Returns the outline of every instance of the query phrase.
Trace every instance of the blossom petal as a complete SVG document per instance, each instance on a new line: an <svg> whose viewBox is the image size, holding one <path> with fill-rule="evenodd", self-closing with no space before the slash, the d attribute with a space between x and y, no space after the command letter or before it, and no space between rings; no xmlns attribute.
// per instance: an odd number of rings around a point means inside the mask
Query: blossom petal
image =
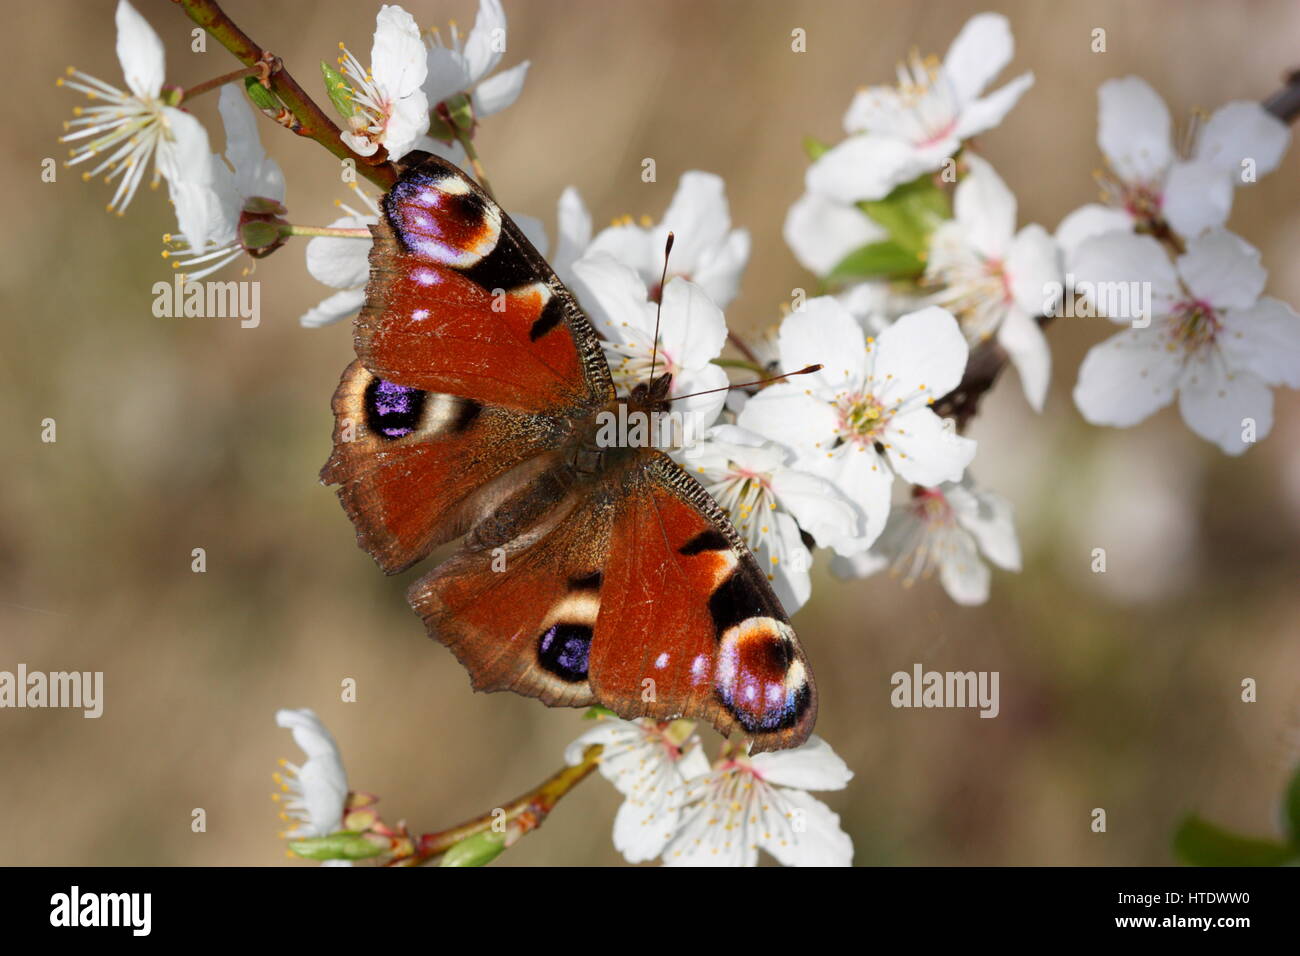
<svg viewBox="0 0 1300 956"><path fill-rule="evenodd" d="M955 318L944 308L931 306L901 317L878 336L875 343L874 386L877 399L887 405L917 406L948 393L959 385L965 370L969 347Z"/></svg>
<svg viewBox="0 0 1300 956"><path fill-rule="evenodd" d="M943 68L955 92L963 104L973 101L1011 60L1014 54L1014 41L1008 20L1005 16L995 13L981 13L968 20L951 43L943 61Z"/></svg>
<svg viewBox="0 0 1300 956"><path fill-rule="evenodd" d="M835 201L813 192L806 192L788 210L783 227L783 236L798 262L817 276L824 277L851 252L871 242L887 238L888 232L853 205Z"/></svg>
<svg viewBox="0 0 1300 956"><path fill-rule="evenodd" d="M1077 288L1086 284L1092 287L1094 305L1103 312L1110 303L1117 314L1105 316L1119 324L1130 324L1136 319L1168 314L1182 294L1178 275L1159 241L1150 236L1112 232L1086 240L1077 250L1072 263ZM1129 290L1150 289L1150 309L1141 300L1144 296L1132 294L1122 296L1102 295L1103 290Z"/></svg>
<svg viewBox="0 0 1300 956"><path fill-rule="evenodd" d="M702 251L691 277L719 307L724 308L731 303L739 292L740 279L748 262L751 242L748 230L736 229L731 231L721 243Z"/></svg>
<svg viewBox="0 0 1300 956"><path fill-rule="evenodd" d="M998 342L1008 354L1018 373L1027 401L1036 412L1042 412L1050 380L1051 368L1051 356L1047 340L1038 322L1026 312L1017 308L1009 311L998 330Z"/></svg>
<svg viewBox="0 0 1300 956"><path fill-rule="evenodd" d="M938 165L929 166L910 145L898 139L870 134L853 136L829 150L808 168L805 179L807 189L843 203L885 198L897 185L913 179Z"/></svg>
<svg viewBox="0 0 1300 956"><path fill-rule="evenodd" d="M727 330L723 313L696 283L676 276L668 282L662 293L662 313L660 323L660 338L663 348L679 366L694 369L703 368L720 354L727 338Z"/></svg>
<svg viewBox="0 0 1300 956"><path fill-rule="evenodd" d="M557 274L567 285L570 281L572 264L581 256L591 240L592 232L591 216L576 189L571 186L563 190L557 205L557 242L552 264Z"/></svg>
<svg viewBox="0 0 1300 956"><path fill-rule="evenodd" d="M787 806L781 808L788 817L784 822L787 830L793 827L793 831L787 835L777 828L779 824L775 821L757 834L758 844L785 866L816 867L847 867L852 865L853 853L852 839L842 829L839 816L832 811L821 801L802 791L786 790L780 792L780 798Z"/></svg>
<svg viewBox="0 0 1300 956"><path fill-rule="evenodd" d="M427 102L431 108L453 96L469 89L471 85L471 78L468 65L463 55L449 48L435 44L428 48L426 55L426 77L424 88Z"/></svg>
<svg viewBox="0 0 1300 956"><path fill-rule="evenodd" d="M738 416L737 423L743 428L761 435L795 451L797 458L820 462L833 440L837 419L834 409L829 403L812 397L803 386L788 382L780 382L763 389L746 404Z"/></svg>
<svg viewBox="0 0 1300 956"><path fill-rule="evenodd" d="M987 602L990 593L991 572L988 566L980 559L974 538L963 530L957 529L945 536L945 552L939 563L939 574L940 582L951 599L959 605L974 606Z"/></svg>
<svg viewBox="0 0 1300 956"><path fill-rule="evenodd" d="M801 540L799 527L792 516L784 511L777 511L770 517L775 530L761 539L760 548L754 553L759 566L767 571L770 582L787 615L794 615L809 599L811 592L811 554ZM771 545L776 542L780 543L780 553ZM774 556L778 562L771 561Z"/></svg>
<svg viewBox="0 0 1300 956"><path fill-rule="evenodd" d="M114 14L117 33L116 52L128 87L135 96L142 100L153 100L157 98L161 90L165 74L165 49L157 34L141 14L126 0L120 0Z"/></svg>
<svg viewBox="0 0 1300 956"><path fill-rule="evenodd" d="M847 765L822 738L813 733L804 744L790 749L760 753L751 757L749 762L764 780L771 785L807 790L827 791L844 789L854 775Z"/></svg>
<svg viewBox="0 0 1300 956"><path fill-rule="evenodd" d="M691 170L682 174L669 206L662 219L657 231L655 254L661 254L663 242L670 231L675 234L672 261L675 272L693 274L703 250L722 244L731 228L729 207L725 194L725 184L721 177L713 173Z"/></svg>
<svg viewBox="0 0 1300 956"><path fill-rule="evenodd" d="M780 505L791 513L801 528L811 535L819 546L832 548L843 555L853 554L864 549L865 523L855 508L832 483L821 477L802 471L782 467L771 476L771 485Z"/></svg>
<svg viewBox="0 0 1300 956"><path fill-rule="evenodd" d="M1244 452L1250 443L1243 439L1249 425L1255 440L1263 439L1270 432L1273 421L1273 394L1266 384L1251 372L1227 370L1222 362L1208 357L1195 363L1189 376L1185 377L1180 389L1179 406L1184 422L1198 435L1216 444L1227 454L1236 456Z"/></svg>
<svg viewBox="0 0 1300 956"><path fill-rule="evenodd" d="M1067 267L1073 269L1073 256L1079 246L1087 239L1113 231L1131 232L1134 224L1131 216L1123 210L1108 206L1092 203L1076 209L1063 218L1056 230L1055 237L1067 261Z"/></svg>
<svg viewBox="0 0 1300 956"><path fill-rule="evenodd" d="M481 119L499 112L514 104L522 91L531 61L525 61L518 65L488 78L479 83L474 90L472 97L475 116Z"/></svg>
<svg viewBox="0 0 1300 956"><path fill-rule="evenodd" d="M376 17L376 27L372 42L370 68L376 85L394 100L402 100L419 92L419 101L425 102L421 88L427 76L427 52L418 26L413 17L400 6L382 5Z"/></svg>
<svg viewBox="0 0 1300 956"><path fill-rule="evenodd" d="M220 228L221 222L214 214L221 208L215 193L216 180L213 174L213 157L210 151L206 130L193 115L172 107L164 107L164 116L169 139L160 144L156 161L159 171L167 180L179 227L191 249L201 251Z"/></svg>
<svg viewBox="0 0 1300 956"><path fill-rule="evenodd" d="M1233 182L1230 176L1222 171L1200 161L1184 162L1173 163L1167 178L1161 206L1162 213L1174 231L1185 237L1195 237L1207 229L1224 225L1231 210L1233 199Z"/></svg>
<svg viewBox="0 0 1300 956"><path fill-rule="evenodd" d="M309 273L318 281L337 289L352 289L365 286L369 276L369 256L371 242L363 239L326 236L319 236L308 240L306 252L306 263ZM363 228L368 224L368 220L346 215L330 223L330 228Z"/></svg>
<svg viewBox="0 0 1300 956"><path fill-rule="evenodd" d="M822 369L788 383L802 391L810 389L828 400L844 389L854 389L862 383L866 359L866 342L862 328L849 312L832 297L820 296L806 301L801 309L793 312L782 321L778 335L781 371L793 372L810 365L822 364Z"/></svg>
<svg viewBox="0 0 1300 956"><path fill-rule="evenodd" d="M1158 184L1172 158L1171 139L1171 119L1164 101L1146 81L1135 75L1107 81L1098 89L1099 112L1098 144L1117 174L1127 183Z"/></svg>
<svg viewBox="0 0 1300 956"><path fill-rule="evenodd" d="M893 128L898 114L908 109L897 89L891 86L878 85L860 89L855 95L843 118L843 127L846 134L853 135L858 133L879 131L886 132Z"/></svg>
<svg viewBox="0 0 1300 956"><path fill-rule="evenodd" d="M507 20L500 0L481 0L475 21L464 47L464 54L469 72L471 84L477 83L498 65L506 49L507 33Z"/></svg>
<svg viewBox="0 0 1300 956"><path fill-rule="evenodd" d="M637 863L652 860L661 854L677 827L679 811L674 809L656 812L642 803L627 799L620 806L616 814L613 829L613 842L616 850L620 852L629 863Z"/></svg>
<svg viewBox="0 0 1300 956"><path fill-rule="evenodd" d="M576 292L596 327L605 337L617 342L649 341L653 334L655 307L648 300L645 284L635 270L603 252L590 252L572 265Z"/></svg>
<svg viewBox="0 0 1300 956"><path fill-rule="evenodd" d="M360 312L365 300L365 290L359 288L340 291L328 297L316 306L312 308L300 318L300 325L307 327L322 327L336 322Z"/></svg>
<svg viewBox="0 0 1300 956"><path fill-rule="evenodd" d="M997 126L1016 104L1021 97L1033 84L1035 79L1032 71L1022 74L988 95L975 100L965 106L958 120L954 133L956 138L962 140L978 135Z"/></svg>
<svg viewBox="0 0 1300 956"><path fill-rule="evenodd" d="M969 465L977 450L977 442L960 435L929 408L919 408L894 416L885 432L885 444L891 465L902 478L915 484L931 487L946 481L960 481L965 468Z"/></svg>
<svg viewBox="0 0 1300 956"><path fill-rule="evenodd" d="M226 135L225 155L234 170L235 182L241 198L262 197L283 201L285 194L285 182L283 173L277 163L266 155L257 131L255 114L237 85L229 84L222 87L219 100L219 109Z"/></svg>
<svg viewBox="0 0 1300 956"><path fill-rule="evenodd" d="M1254 304L1262 292L1267 280L1267 273L1260 263L1260 253L1239 237L1220 228L1189 241L1186 252L1178 257L1177 265L1184 282L1195 297L1221 310L1246 308Z"/></svg>
<svg viewBox="0 0 1300 956"><path fill-rule="evenodd" d="M1022 229L1013 240L1005 263L1005 267L1012 295L1018 306L1030 315L1048 314L1048 307L1056 305L1056 291L1062 288L1062 270L1060 246L1039 224L1030 224Z"/></svg>
<svg viewBox="0 0 1300 956"><path fill-rule="evenodd" d="M1012 505L1005 497L977 486L967 477L961 484L945 486L943 492L953 510L960 525L973 535L981 551L994 563L1005 570L1020 571L1022 562L1021 552L1014 525Z"/></svg>
<svg viewBox="0 0 1300 956"><path fill-rule="evenodd" d="M1253 373L1268 384L1300 388L1300 317L1287 303L1265 296L1248 308L1228 311L1224 318L1219 342L1232 367L1242 368Z"/></svg>
<svg viewBox="0 0 1300 956"><path fill-rule="evenodd" d="M1234 101L1218 107L1198 135L1195 158L1227 173L1236 183L1242 183L1243 163L1247 160L1254 161L1256 175L1264 175L1276 169L1290 143L1290 128L1255 101Z"/></svg>
<svg viewBox="0 0 1300 956"><path fill-rule="evenodd" d="M1092 424L1128 427L1141 421L1172 402L1182 368L1181 353L1168 351L1161 329L1153 327L1125 330L1094 347L1085 356L1073 394L1074 402L1085 419Z"/></svg>
<svg viewBox="0 0 1300 956"><path fill-rule="evenodd" d="M807 468L831 480L840 492L860 510L863 530L861 547L869 547L874 544L886 527L890 512L890 504L894 475L889 463L871 447L854 445L842 448L832 454L822 451L807 458Z"/></svg>
<svg viewBox="0 0 1300 956"><path fill-rule="evenodd" d="M988 162L972 154L967 159L969 173L956 187L954 198L954 213L972 247L987 259L1001 259L1008 253L1015 231L1017 204L1013 194Z"/></svg>

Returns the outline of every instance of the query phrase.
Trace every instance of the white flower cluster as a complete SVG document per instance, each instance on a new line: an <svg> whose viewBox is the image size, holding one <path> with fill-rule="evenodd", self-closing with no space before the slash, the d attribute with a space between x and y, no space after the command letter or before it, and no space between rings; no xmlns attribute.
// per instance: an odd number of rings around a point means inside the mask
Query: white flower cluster
<svg viewBox="0 0 1300 956"><path fill-rule="evenodd" d="M1090 204L1073 212L1061 222L1056 235L1067 252L1067 273L1093 312L1128 328L1093 348L1083 361L1073 400L1089 423L1130 427L1177 399L1182 418L1193 432L1235 456L1270 433L1273 416L1272 386L1300 387L1300 319L1290 305L1263 295L1267 275L1257 250L1225 228L1236 189L1277 168L1290 141L1290 129L1256 103L1241 101L1224 104L1175 148L1170 113L1160 96L1141 78L1128 77L1104 83L1099 92L1098 143L1107 161L1102 194L1108 205Z"/></svg>

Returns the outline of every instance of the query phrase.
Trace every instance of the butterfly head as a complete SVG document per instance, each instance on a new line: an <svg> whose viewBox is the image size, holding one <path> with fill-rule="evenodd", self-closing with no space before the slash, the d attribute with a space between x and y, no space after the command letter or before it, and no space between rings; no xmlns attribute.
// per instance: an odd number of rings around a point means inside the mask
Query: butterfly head
<svg viewBox="0 0 1300 956"><path fill-rule="evenodd" d="M668 411L670 406L670 396L672 385L672 374L664 373L655 377L648 382L642 382L633 387L629 396L629 404L634 407L648 412L653 411Z"/></svg>

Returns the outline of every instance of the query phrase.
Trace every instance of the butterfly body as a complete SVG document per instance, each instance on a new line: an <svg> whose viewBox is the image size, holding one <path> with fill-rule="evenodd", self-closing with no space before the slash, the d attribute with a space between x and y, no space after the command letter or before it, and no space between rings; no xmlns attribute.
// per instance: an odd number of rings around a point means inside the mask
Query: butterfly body
<svg viewBox="0 0 1300 956"><path fill-rule="evenodd" d="M434 637L447 645L467 668L476 690L514 690L553 705L604 705L624 717L695 717L751 736L756 751L797 745L812 731L817 699L808 663L764 573L727 517L706 491L654 443L629 440L610 425L670 412L671 378L664 373L617 396L595 329L543 259L493 201L455 167L429 156L408 169L385 199L372 253L367 302L356 323L357 360L345 371L334 399L335 445L321 480L335 485L363 548L390 574L409 568L441 544L461 537L461 550L413 584L407 597Z"/></svg>

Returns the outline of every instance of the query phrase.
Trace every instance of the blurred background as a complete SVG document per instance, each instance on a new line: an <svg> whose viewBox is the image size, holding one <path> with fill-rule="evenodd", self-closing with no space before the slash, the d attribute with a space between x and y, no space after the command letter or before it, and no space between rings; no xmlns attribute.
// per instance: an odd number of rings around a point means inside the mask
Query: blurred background
<svg viewBox="0 0 1300 956"><path fill-rule="evenodd" d="M0 517L0 669L104 671L106 704L99 721L68 710L0 710L0 801L7 815L0 864L280 864L287 861L270 795L276 758L301 756L272 718L277 707L314 707L339 740L353 788L379 793L384 819L432 831L502 804L560 766L563 746L590 725L512 694L475 695L451 654L429 640L402 595L414 572L388 580L355 545L353 527L315 475L330 451L330 394L353 352L348 324L305 331L296 319L329 292L306 273L300 242L257 264L263 322L153 317L151 284L171 277L159 238L175 228L164 192L142 191L123 220L104 213L111 190L61 167L56 184L40 181L40 160L65 155L56 138L80 96L53 86L66 64L120 85L110 1L46 0L5 10L11 125L0 155L2 203L15 225L0 262L5 327L0 359L5 465ZM824 795L854 839L858 864L1167 864L1173 827L1190 810L1259 837L1275 834L1279 791L1300 753L1300 399L1278 390L1274 433L1236 461L1190 434L1173 408L1124 432L1087 427L1069 399L1083 352L1112 332L1108 322L1066 319L1050 328L1055 381L1043 416L1028 411L1014 376L1002 381L977 420L976 476L1014 501L1025 555L1023 574L995 573L992 601L976 610L956 607L933 581L906 590L887 577L844 585L817 568L813 600L794 620L821 682L819 730L857 774L846 791ZM577 185L600 225L621 214L661 216L683 170L710 170L726 178L734 223L751 230L755 251L729 322L741 332L768 326L793 287L813 285L780 240L784 213L803 188L802 136L839 139L841 117L857 85L887 81L910 47L941 55L970 14L994 8L1010 16L1018 52L1001 80L1032 69L1038 80L1003 124L978 144L1020 198L1020 221L1048 226L1094 196L1096 88L1104 79L1138 72L1163 94L1177 119L1235 98L1264 99L1300 61L1300 8L1289 2L1148 3L572 2L507 1L510 64L533 61L520 101L482 126L477 143L504 206L553 222L562 188ZM229 0L227 12L314 92L341 39L367 61L377 4ZM1275 173L1238 194L1230 226L1262 251L1272 295L1300 304L1300 148ZM592 779L502 861L511 864L613 864L614 788ZM1002 715L985 721L969 710L893 710L888 677L917 661L934 670L999 670ZM335 161L316 145L261 122L263 142L286 170L292 220L323 225L344 197ZM167 46L169 82L191 86L237 66L217 44L192 54L188 19L167 0L137 2ZM472 0L406 0L421 25L474 22ZM215 95L192 103L222 149ZM1090 573L1092 548L1107 548L1108 573ZM1259 681L1259 703L1239 701L1244 677ZM1094 807L1107 809L1108 833L1089 831ZM1089 52L1093 28L1107 29L1107 53ZM658 183L640 181L644 156L657 159ZM45 417L57 419L57 444L39 441ZM207 549L207 573L190 572L194 547ZM807 53L790 52L793 28L807 30ZM357 702L340 702L340 681L357 680ZM207 833L191 833L191 811L207 810Z"/></svg>

